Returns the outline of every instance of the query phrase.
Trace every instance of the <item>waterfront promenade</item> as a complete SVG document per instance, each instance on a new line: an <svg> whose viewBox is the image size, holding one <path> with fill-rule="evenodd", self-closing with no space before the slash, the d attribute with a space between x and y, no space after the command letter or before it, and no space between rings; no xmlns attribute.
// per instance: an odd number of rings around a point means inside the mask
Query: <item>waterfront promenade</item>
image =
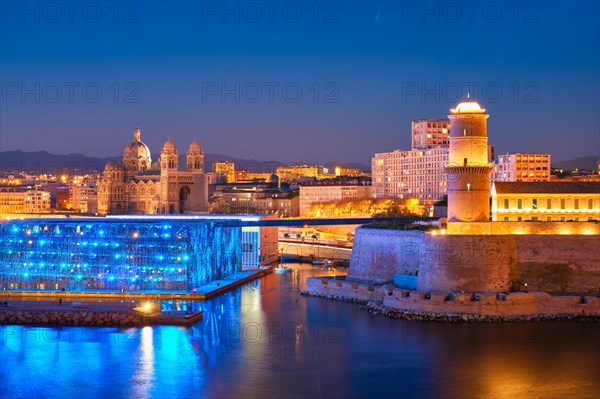
<svg viewBox="0 0 600 399"><path fill-rule="evenodd" d="M545 292L485 292L419 291L399 288L392 284L365 284L352 281L346 281L344 277L317 277L307 279L304 294L319 297L364 305L374 313L381 314L396 318L451 321L489 321L570 319L600 320L600 297L593 295L551 295Z"/></svg>
<svg viewBox="0 0 600 399"><path fill-rule="evenodd" d="M273 267L262 267L264 268L252 269L236 273L224 279L215 280L208 284L202 286L191 292L187 291L130 290L123 291L103 290L49 290L22 289L6 290L0 291L0 300L5 299L35 298L44 299L52 299L57 301L60 299L72 301L77 300L102 299L111 301L128 300L196 300L203 301L216 296L262 277L273 272Z"/></svg>

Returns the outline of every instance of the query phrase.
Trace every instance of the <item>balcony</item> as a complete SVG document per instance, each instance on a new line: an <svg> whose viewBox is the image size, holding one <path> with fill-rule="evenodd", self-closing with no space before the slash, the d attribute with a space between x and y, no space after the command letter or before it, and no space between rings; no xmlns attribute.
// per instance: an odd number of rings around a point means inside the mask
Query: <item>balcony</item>
<svg viewBox="0 0 600 399"><path fill-rule="evenodd" d="M493 164L487 163L471 163L463 164L449 163L445 165L445 169L447 173L452 174L460 174L464 175L469 174L488 174L492 172L493 168Z"/></svg>

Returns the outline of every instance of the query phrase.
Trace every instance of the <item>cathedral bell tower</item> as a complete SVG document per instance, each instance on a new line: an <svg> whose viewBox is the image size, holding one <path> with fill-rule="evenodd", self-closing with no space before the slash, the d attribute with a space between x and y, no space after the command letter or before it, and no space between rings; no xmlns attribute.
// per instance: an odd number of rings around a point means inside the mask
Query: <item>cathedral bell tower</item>
<svg viewBox="0 0 600 399"><path fill-rule="evenodd" d="M196 173L204 173L204 154L198 141L194 140L191 144L187 153L187 158L186 156L187 164L187 170Z"/></svg>
<svg viewBox="0 0 600 399"><path fill-rule="evenodd" d="M173 141L169 138L164 144L161 153L160 158L161 170L161 174L170 171L178 171L178 152L175 145Z"/></svg>
<svg viewBox="0 0 600 399"><path fill-rule="evenodd" d="M158 213L169 214L178 213L177 173L178 169L178 152L173 141L169 138L164 144L160 156L160 200L158 208Z"/></svg>

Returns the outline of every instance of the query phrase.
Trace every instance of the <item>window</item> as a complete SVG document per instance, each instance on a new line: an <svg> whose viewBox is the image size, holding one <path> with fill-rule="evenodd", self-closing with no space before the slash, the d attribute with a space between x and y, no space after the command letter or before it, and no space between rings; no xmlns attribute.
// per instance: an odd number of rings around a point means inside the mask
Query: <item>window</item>
<svg viewBox="0 0 600 399"><path fill-rule="evenodd" d="M504 217L504 221L506 222L510 220L509 219L508 217Z"/></svg>
<svg viewBox="0 0 600 399"><path fill-rule="evenodd" d="M538 200L536 199L532 199L532 209L537 210L538 208Z"/></svg>
<svg viewBox="0 0 600 399"><path fill-rule="evenodd" d="M520 198L518 199L517 200L517 207L518 209L522 209L523 200Z"/></svg>
<svg viewBox="0 0 600 399"><path fill-rule="evenodd" d="M519 216L517 220L518 222L522 222L522 217Z"/></svg>
<svg viewBox="0 0 600 399"><path fill-rule="evenodd" d="M588 202L588 210L594 209L593 208L593 199L589 199Z"/></svg>
<svg viewBox="0 0 600 399"><path fill-rule="evenodd" d="M539 221L539 218L537 216L533 216L532 219L532 221Z"/></svg>
<svg viewBox="0 0 600 399"><path fill-rule="evenodd" d="M509 199L504 199L504 209L509 209Z"/></svg>
<svg viewBox="0 0 600 399"><path fill-rule="evenodd" d="M574 209L578 210L579 208L579 199L574 199Z"/></svg>
<svg viewBox="0 0 600 399"><path fill-rule="evenodd" d="M552 199L547 199L547 203L546 208L549 210L553 209L552 208Z"/></svg>
<svg viewBox="0 0 600 399"><path fill-rule="evenodd" d="M566 199L562 199L560 200L561 206L561 210L564 210L566 207Z"/></svg>
<svg viewBox="0 0 600 399"><path fill-rule="evenodd" d="M552 217L548 216L550 217L547 217L547 221L552 221Z"/></svg>

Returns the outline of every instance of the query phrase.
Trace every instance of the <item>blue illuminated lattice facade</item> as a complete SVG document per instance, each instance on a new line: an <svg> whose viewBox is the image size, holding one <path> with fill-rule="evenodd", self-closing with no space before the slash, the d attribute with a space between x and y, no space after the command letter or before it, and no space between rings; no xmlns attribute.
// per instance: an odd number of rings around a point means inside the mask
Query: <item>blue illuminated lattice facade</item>
<svg viewBox="0 0 600 399"><path fill-rule="evenodd" d="M128 219L120 220L107 218L98 220L82 219L78 220L58 219L13 221L0 224L0 287L24 289L56 289L147 290L157 290L188 291L237 272L241 269L241 227L222 227L215 221L162 220L158 221Z"/></svg>

